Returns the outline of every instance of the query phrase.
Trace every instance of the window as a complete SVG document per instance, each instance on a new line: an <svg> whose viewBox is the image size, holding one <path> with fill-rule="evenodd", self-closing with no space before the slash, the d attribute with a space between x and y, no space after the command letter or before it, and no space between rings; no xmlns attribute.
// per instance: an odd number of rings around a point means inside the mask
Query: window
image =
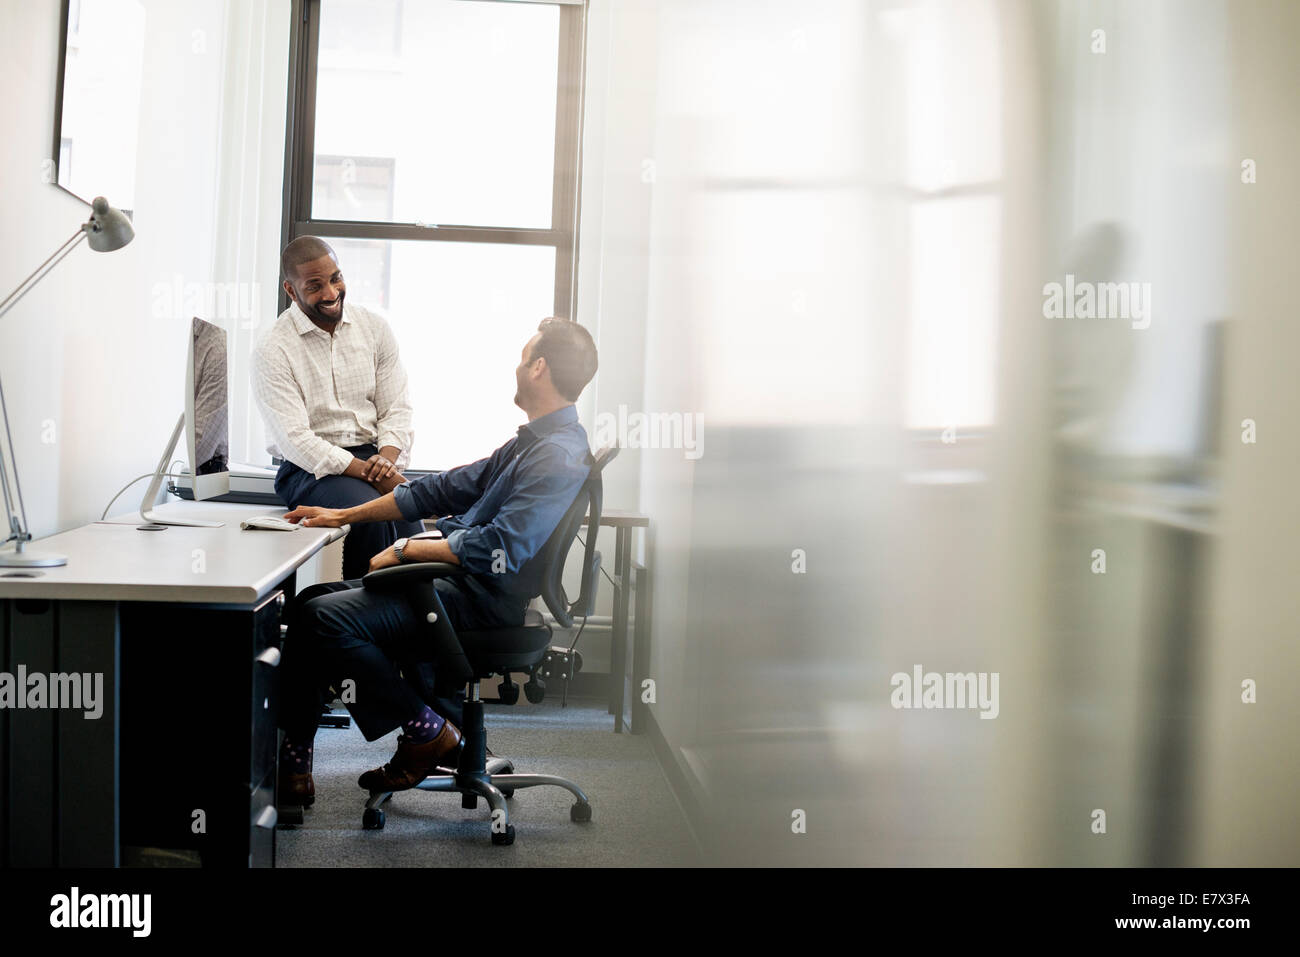
<svg viewBox="0 0 1300 957"><path fill-rule="evenodd" d="M291 73L284 242L305 234L327 239L339 255L351 302L382 308L393 325L411 381L411 396L416 413L412 468L444 468L480 457L513 432L521 419L510 401L519 350L545 315L573 316L575 277L584 22L583 3L488 0L296 0Z"/></svg>
<svg viewBox="0 0 1300 957"><path fill-rule="evenodd" d="M902 189L909 198L910 272L908 286L910 305L906 366L905 427L925 431L991 426L996 420L996 380L1001 234L1001 135L999 59L996 8L984 0L974 3L929 3L881 12L883 32L902 58L904 112Z"/></svg>
<svg viewBox="0 0 1300 957"><path fill-rule="evenodd" d="M394 160L389 158L329 156L318 153L315 158L313 192L314 211L319 219L389 222L393 216L393 184ZM387 312L391 307L391 257L392 245L390 241L335 239L331 244L347 269L348 294L352 301L377 306Z"/></svg>

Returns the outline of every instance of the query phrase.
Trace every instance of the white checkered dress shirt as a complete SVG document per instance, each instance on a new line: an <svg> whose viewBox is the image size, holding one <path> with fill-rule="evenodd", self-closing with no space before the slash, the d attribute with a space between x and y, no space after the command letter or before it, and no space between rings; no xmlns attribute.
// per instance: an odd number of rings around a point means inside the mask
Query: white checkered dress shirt
<svg viewBox="0 0 1300 957"><path fill-rule="evenodd" d="M395 464L400 471L406 468L413 439L412 415L406 374L401 363L396 340L387 321L377 313L344 300L344 314L333 336L315 326L293 302L258 344L253 357L253 391L271 440L268 451L314 474L317 479L344 472L354 457L346 448L366 444L398 447L401 451Z"/></svg>

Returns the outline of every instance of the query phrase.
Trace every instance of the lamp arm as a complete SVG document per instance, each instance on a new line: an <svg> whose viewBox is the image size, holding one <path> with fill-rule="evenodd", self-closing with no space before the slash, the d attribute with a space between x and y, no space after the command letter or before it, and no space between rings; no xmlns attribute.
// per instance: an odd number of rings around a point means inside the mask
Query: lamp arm
<svg viewBox="0 0 1300 957"><path fill-rule="evenodd" d="M23 544L31 539L17 472L16 460L2 387L0 387L0 422L4 426L3 445L0 449L0 494L4 495L5 521L10 533L3 541L16 540L18 550L22 552ZM0 317L7 313L87 236L84 225L65 241L0 303Z"/></svg>
<svg viewBox="0 0 1300 957"><path fill-rule="evenodd" d="M41 264L10 293L0 305L0 318L11 309L76 247L77 243L86 238L87 234L84 227L79 227L76 233L57 248L54 253Z"/></svg>

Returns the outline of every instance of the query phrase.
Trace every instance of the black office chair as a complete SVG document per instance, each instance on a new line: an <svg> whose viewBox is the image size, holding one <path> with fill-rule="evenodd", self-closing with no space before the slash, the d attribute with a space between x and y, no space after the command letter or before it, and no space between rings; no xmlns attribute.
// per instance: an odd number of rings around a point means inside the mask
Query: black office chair
<svg viewBox="0 0 1300 957"><path fill-rule="evenodd" d="M553 775L513 773L513 764L496 758L490 768L486 758L484 711L478 683L485 678L517 672L531 672L537 680L536 669L550 650L551 630L537 610L529 609L521 626L456 633L451 626L433 584L434 579L467 574L459 565L431 562L395 566L371 572L361 580L367 589L405 594L420 616L431 624L432 638L429 654L442 682L448 679L467 684L462 729L464 740L456 770L430 776L416 786L418 790L461 793L463 808L476 809L479 796L487 799L491 812L491 840L496 845L512 845L515 834L506 801L519 788L549 785L565 788L577 798L569 814L574 822L591 821L590 800L576 784ZM584 618L593 612L601 559L595 547L602 506L602 470L618 453L617 447L605 447L592 458L588 478L543 548L542 598L558 624L571 628L576 615ZM582 565L581 592L576 601L569 603L561 580L567 555L586 514L588 531ZM383 805L393 792L372 792L363 815L363 828L380 830L384 825Z"/></svg>

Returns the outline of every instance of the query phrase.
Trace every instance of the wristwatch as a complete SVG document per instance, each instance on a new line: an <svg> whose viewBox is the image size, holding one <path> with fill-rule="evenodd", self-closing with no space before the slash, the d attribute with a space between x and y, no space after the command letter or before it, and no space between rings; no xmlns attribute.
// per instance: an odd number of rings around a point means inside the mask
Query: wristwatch
<svg viewBox="0 0 1300 957"><path fill-rule="evenodd" d="M399 563L404 563L403 550L408 543L409 539L407 538L402 538L395 541L393 546L394 551Z"/></svg>

